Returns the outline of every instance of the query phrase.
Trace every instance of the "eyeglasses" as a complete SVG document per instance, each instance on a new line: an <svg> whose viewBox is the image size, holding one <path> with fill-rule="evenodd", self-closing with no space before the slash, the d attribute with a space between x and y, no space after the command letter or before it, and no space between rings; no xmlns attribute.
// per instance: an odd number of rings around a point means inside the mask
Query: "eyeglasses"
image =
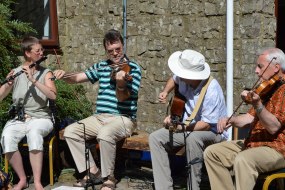
<svg viewBox="0 0 285 190"><path fill-rule="evenodd" d="M119 53L123 50L121 49L123 48L119 47L114 49L111 49L107 50L109 49L106 50L109 55L114 55L116 52L118 54ZM114 52L115 52L115 53L114 54Z"/></svg>
<svg viewBox="0 0 285 190"><path fill-rule="evenodd" d="M45 49L41 48L39 49L32 49L31 52L34 52L36 54L40 54L40 53L45 51Z"/></svg>

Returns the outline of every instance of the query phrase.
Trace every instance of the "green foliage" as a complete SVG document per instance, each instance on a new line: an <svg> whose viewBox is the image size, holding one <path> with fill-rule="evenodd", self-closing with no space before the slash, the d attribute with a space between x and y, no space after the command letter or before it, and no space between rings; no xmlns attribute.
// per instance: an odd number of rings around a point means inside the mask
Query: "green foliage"
<svg viewBox="0 0 285 190"><path fill-rule="evenodd" d="M82 85L68 84L63 81L59 80L57 82L56 80L57 92L58 92L56 101L57 109L57 117L61 120L67 117L77 120L79 120L85 118L93 114L92 105L93 104L89 101L85 95L86 91Z"/></svg>
<svg viewBox="0 0 285 190"><path fill-rule="evenodd" d="M4 99L6 100L3 100L0 104L0 126L1 124L0 129L0 133L2 132L2 128L5 124L7 121L9 116L8 115L8 111L12 101L11 98L11 96L9 96Z"/></svg>
<svg viewBox="0 0 285 190"><path fill-rule="evenodd" d="M19 61L17 55L19 53L20 47L19 41L25 36L23 35L36 33L36 31L32 28L30 23L24 23L20 21L11 19L13 15L13 10L10 9L11 5L16 2L13 0L3 0L0 4L0 65L1 63L0 71L0 75L1 79L7 75L7 74L11 69L19 64Z"/></svg>
<svg viewBox="0 0 285 190"><path fill-rule="evenodd" d="M0 66L1 64L0 71L0 80L3 81L11 69L19 65L19 60L17 56L19 54L20 46L19 42L23 37L24 35L28 34L35 33L34 29L30 27L30 24L10 19L12 18L13 10L10 9L11 5L17 1L11 0L1 0L0 5ZM6 97L0 104L0 126L4 126L8 118L7 112L11 103L11 96Z"/></svg>

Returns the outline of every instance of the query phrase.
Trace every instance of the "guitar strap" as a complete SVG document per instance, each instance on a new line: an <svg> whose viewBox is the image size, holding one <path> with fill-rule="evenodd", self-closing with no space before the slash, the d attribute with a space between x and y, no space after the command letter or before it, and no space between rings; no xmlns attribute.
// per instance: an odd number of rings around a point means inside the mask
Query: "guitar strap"
<svg viewBox="0 0 285 190"><path fill-rule="evenodd" d="M203 101L205 94L210 83L213 79L213 78L214 77L210 76L207 82L203 87L200 94L199 98L192 113L184 122L185 125L188 126L189 126L189 125L195 117L201 105L201 104Z"/></svg>

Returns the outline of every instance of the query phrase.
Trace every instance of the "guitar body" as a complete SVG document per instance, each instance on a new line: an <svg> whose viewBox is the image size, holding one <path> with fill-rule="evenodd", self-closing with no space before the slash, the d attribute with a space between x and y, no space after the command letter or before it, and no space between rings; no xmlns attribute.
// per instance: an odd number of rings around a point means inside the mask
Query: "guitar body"
<svg viewBox="0 0 285 190"><path fill-rule="evenodd" d="M170 113L171 117L175 117L179 118L178 121L182 119L184 111L185 103L185 101L179 97L178 96L174 96L172 99Z"/></svg>
<svg viewBox="0 0 285 190"><path fill-rule="evenodd" d="M183 121L182 120L185 109L185 104L186 100L184 96L183 95L179 93L178 89L178 85L176 83L175 88L175 93L173 97L172 98L170 106L171 106L170 111L170 113L173 124Z"/></svg>

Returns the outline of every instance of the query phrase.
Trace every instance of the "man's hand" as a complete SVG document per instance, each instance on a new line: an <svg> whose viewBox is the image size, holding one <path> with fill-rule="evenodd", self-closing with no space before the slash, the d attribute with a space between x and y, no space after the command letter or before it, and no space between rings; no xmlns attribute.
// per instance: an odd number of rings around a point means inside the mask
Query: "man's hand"
<svg viewBox="0 0 285 190"><path fill-rule="evenodd" d="M164 122L164 127L167 129L175 131L175 132L182 131L183 129L182 125L178 124L176 124L172 123L171 117L170 115L165 118L163 124Z"/></svg>
<svg viewBox="0 0 285 190"><path fill-rule="evenodd" d="M168 102L167 101L168 92L167 94L167 92L161 92L159 95L159 102L164 103Z"/></svg>
<svg viewBox="0 0 285 190"><path fill-rule="evenodd" d="M56 79L60 79L64 77L62 76L64 76L66 72L63 70L55 70L53 73Z"/></svg>
<svg viewBox="0 0 285 190"><path fill-rule="evenodd" d="M233 125L231 124L232 118L229 122L228 119L230 118L226 117L224 118L219 119L217 126L217 131L219 134L223 133L223 131L227 129Z"/></svg>
<svg viewBox="0 0 285 190"><path fill-rule="evenodd" d="M126 72L122 70L120 70L120 71L116 73L116 82L117 88L122 89L126 88L127 83L125 79L126 75Z"/></svg>
<svg viewBox="0 0 285 190"><path fill-rule="evenodd" d="M171 121L171 117L169 114L164 120L163 122L165 126L167 126L172 125Z"/></svg>
<svg viewBox="0 0 285 190"><path fill-rule="evenodd" d="M241 94L241 98L247 103L253 105L255 107L260 104L262 103L261 100L260 96L256 93L254 91L250 91L244 90Z"/></svg>

